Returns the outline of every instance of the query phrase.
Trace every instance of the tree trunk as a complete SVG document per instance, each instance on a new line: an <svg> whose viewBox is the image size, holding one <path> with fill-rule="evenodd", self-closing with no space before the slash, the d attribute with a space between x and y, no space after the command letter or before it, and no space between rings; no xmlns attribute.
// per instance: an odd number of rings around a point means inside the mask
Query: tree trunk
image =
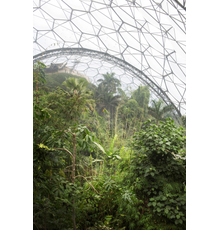
<svg viewBox="0 0 220 230"><path fill-rule="evenodd" d="M69 131L66 132L70 132L73 136L73 153L72 153L66 149L57 148L55 149L63 150L69 153L72 157L73 162L72 169L72 182L74 185L75 179L75 165L76 153L75 138L75 133L73 133ZM72 215L73 221L73 230L76 230L75 214L75 201L73 198L73 217Z"/></svg>
<svg viewBox="0 0 220 230"><path fill-rule="evenodd" d="M73 170L72 168L73 176L72 181L74 184L75 180L75 162L76 154L75 139L75 135L73 132Z"/></svg>
<svg viewBox="0 0 220 230"><path fill-rule="evenodd" d="M115 134L117 134L117 123L118 113L118 109L119 107L116 108L115 122Z"/></svg>
<svg viewBox="0 0 220 230"><path fill-rule="evenodd" d="M109 133L110 131L110 112L109 114Z"/></svg>
<svg viewBox="0 0 220 230"><path fill-rule="evenodd" d="M37 70L37 74L36 87L36 104L37 104L38 90L38 79L39 67Z"/></svg>
<svg viewBox="0 0 220 230"><path fill-rule="evenodd" d="M127 132L127 119L126 119L125 132L125 138L126 140Z"/></svg>
<svg viewBox="0 0 220 230"><path fill-rule="evenodd" d="M75 162L76 154L75 139L75 134L73 134L73 166L72 173L73 173L72 178L72 182L74 185L75 179ZM75 200L73 198L73 230L76 230L75 214L75 206L74 208L75 204Z"/></svg>
<svg viewBox="0 0 220 230"><path fill-rule="evenodd" d="M75 217L75 210L74 206L75 204L75 200L73 200L73 230L76 230L76 226Z"/></svg>

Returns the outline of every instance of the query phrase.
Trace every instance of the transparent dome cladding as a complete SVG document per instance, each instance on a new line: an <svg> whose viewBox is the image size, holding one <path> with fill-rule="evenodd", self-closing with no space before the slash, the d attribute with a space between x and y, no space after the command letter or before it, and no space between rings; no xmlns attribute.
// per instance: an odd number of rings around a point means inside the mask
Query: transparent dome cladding
<svg viewBox="0 0 220 230"><path fill-rule="evenodd" d="M34 61L40 60L47 65L51 63L62 63L67 62L67 66L76 70L89 77L91 83L96 84L96 81L102 77L101 75L107 72L114 72L116 77L121 80L125 90L128 86L135 90L140 84L150 86L152 98L162 98L165 103L175 105L178 114L185 114L186 97L185 42L186 25L185 20L185 1L168 0L158 1L144 0L140 1L110 0L97 0L93 1L89 0L56 0L46 1L34 0L34 20L33 35ZM68 48L68 53L63 51Z"/></svg>

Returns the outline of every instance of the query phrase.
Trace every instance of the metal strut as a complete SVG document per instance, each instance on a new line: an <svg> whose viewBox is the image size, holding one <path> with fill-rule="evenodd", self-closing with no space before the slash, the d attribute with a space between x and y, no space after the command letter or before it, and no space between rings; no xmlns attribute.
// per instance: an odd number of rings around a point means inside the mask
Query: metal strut
<svg viewBox="0 0 220 230"><path fill-rule="evenodd" d="M168 104L172 105L175 109L179 117L181 117L181 113L180 111L174 104L168 96L165 91L164 91L157 85L144 73L129 63L123 60L104 52L97 51L84 48L61 48L57 49L47 50L43 52L33 56L33 62L41 61L48 58L56 56L57 57L65 55L76 55L90 57L97 59L106 61L106 62L114 64L122 68L126 69L129 73L136 78L137 78L150 87L155 93L157 95L161 98L162 98L165 103Z"/></svg>

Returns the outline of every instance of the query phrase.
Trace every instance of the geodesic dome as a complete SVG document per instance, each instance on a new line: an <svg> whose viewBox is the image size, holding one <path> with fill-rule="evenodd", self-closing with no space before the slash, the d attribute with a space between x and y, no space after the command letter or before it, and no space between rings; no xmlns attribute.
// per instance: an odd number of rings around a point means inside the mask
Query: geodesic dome
<svg viewBox="0 0 220 230"><path fill-rule="evenodd" d="M34 57L34 62L41 61L48 65L52 63L66 63L67 66L89 77L91 83L96 84L97 80L102 78L102 74L114 72L116 77L121 80L122 84L124 90L135 89L141 84L150 86L152 99L160 98L167 104L172 104L175 108L177 116L185 115L186 96L185 69L185 41L186 25L185 21L186 5L186 1L168 0L67 0L34 0L33 10L34 12L34 35L33 39Z"/></svg>

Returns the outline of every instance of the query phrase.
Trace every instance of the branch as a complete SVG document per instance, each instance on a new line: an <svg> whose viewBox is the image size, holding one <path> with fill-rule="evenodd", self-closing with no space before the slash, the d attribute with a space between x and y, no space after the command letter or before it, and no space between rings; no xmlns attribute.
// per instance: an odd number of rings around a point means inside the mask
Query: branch
<svg viewBox="0 0 220 230"><path fill-rule="evenodd" d="M78 175L79 176L75 176L74 178L79 177L83 177L87 182L94 190L98 195L102 195L100 194L99 194L95 188L94 188L92 184L90 184L86 178L84 176Z"/></svg>
<svg viewBox="0 0 220 230"><path fill-rule="evenodd" d="M75 134L68 130L64 130L62 131L67 133L68 132L72 134L73 135ZM56 133L60 132L61 131L63 130L60 130L60 131L56 131ZM74 130L75 130L75 129L74 128Z"/></svg>
<svg viewBox="0 0 220 230"><path fill-rule="evenodd" d="M72 153L68 150L67 149L57 148L53 148L57 150L62 150L67 152L73 157Z"/></svg>
<svg viewBox="0 0 220 230"><path fill-rule="evenodd" d="M74 137L75 133L73 133L67 130L63 131L66 132L68 132L72 134Z"/></svg>
<svg viewBox="0 0 220 230"><path fill-rule="evenodd" d="M89 183L87 179L83 176L79 175L78 175L73 178L79 177L83 177L87 182L94 190L97 194L101 196L104 195L111 195L115 193L113 193L99 194L97 191L93 186L93 185ZM86 192L88 190L87 188ZM103 197L102 199L104 199Z"/></svg>

